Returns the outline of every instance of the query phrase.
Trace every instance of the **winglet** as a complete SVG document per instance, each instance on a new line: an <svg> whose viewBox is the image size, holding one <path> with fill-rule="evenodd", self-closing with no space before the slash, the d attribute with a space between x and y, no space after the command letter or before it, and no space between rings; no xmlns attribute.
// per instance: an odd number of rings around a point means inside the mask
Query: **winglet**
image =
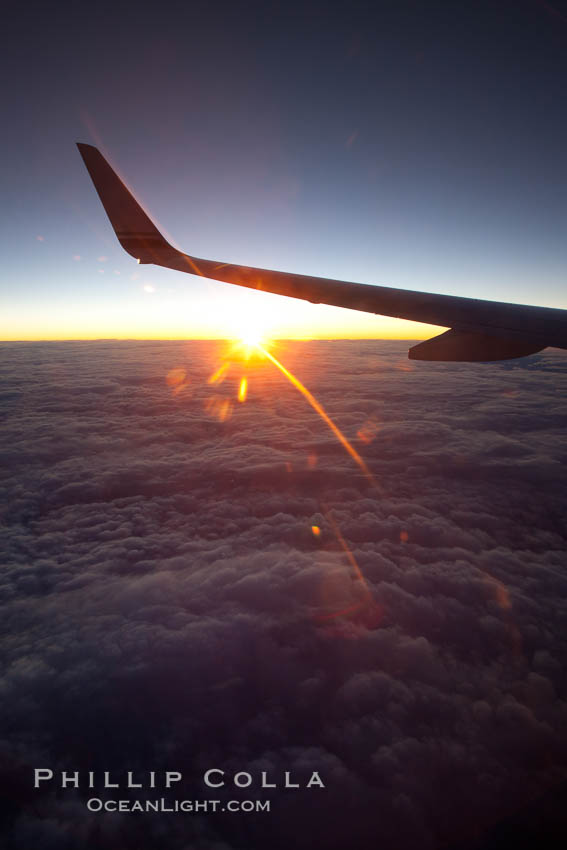
<svg viewBox="0 0 567 850"><path fill-rule="evenodd" d="M118 239L124 249L141 263L163 263L164 254L179 253L166 240L123 182L117 175L96 147L82 143L76 144Z"/></svg>

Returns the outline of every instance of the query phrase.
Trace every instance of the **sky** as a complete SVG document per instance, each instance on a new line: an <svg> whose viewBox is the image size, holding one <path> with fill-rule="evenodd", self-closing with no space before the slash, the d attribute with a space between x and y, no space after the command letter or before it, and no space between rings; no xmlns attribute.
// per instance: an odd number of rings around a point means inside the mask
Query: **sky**
<svg viewBox="0 0 567 850"><path fill-rule="evenodd" d="M0 338L7 340L103 338L221 338L238 336L247 323L276 338L424 338L433 328L252 292L158 268L139 269L117 243L74 144L79 140L98 145L174 243L195 256L338 279L555 307L566 307L567 143L566 73L567 17L558 6L536 0L476 2L471 4L403 2L337 4L319 3L163 3L147 9L131 4L10 4L3 22L2 67L8 84L3 108L2 229L4 236Z"/></svg>
<svg viewBox="0 0 567 850"><path fill-rule="evenodd" d="M256 850L266 849L495 850L486 835L507 817L535 810L509 847L550 847L552 817L565 814L565 792L552 807L539 803L567 778L565 487L566 355L559 351L497 364L413 363L399 341L322 341L281 343L272 350L312 392L366 462L369 479L295 387L265 358L246 364L235 357L224 381L208 381L227 354L225 343L206 341L4 343L0 350L3 412L1 427L0 658L0 841L6 850ZM271 801L270 813L89 813L88 799L162 799ZM252 788L206 789L202 774L209 768L254 776ZM103 790L103 770L123 782L129 769L137 777L156 771L157 788ZM95 772L94 788L60 789L59 771ZM289 770L301 789L260 789L262 770L278 783ZM168 793L162 780L164 770L179 771L184 779ZM51 769L56 778L33 788L34 768ZM247 401L236 400L243 370L249 378ZM326 787L303 787L315 770Z"/></svg>

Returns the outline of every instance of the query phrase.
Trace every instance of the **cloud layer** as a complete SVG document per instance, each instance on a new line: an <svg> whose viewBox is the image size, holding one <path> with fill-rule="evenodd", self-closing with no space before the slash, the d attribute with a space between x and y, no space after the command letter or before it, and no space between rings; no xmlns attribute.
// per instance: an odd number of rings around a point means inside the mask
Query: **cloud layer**
<svg viewBox="0 0 567 850"><path fill-rule="evenodd" d="M303 397L270 363L233 360L222 381L208 382L227 357L222 343L130 342L2 344L2 502L3 508L1 620L5 671L0 681L2 781L9 820L4 842L11 848L151 848L234 850L242 848L435 848L473 837L567 776L565 681L567 596L564 485L567 361L561 351L501 364L424 364L407 362L404 343L348 342L281 343L273 353L308 387L364 459L375 480L369 481ZM31 787L34 766L56 770L183 771L183 797L271 799L271 813L186 815L89 814L84 805L89 792ZM286 770L305 781L318 770L326 789L226 790L207 794L200 777L209 767L282 777ZM239 380L248 376L248 399L238 403Z"/></svg>

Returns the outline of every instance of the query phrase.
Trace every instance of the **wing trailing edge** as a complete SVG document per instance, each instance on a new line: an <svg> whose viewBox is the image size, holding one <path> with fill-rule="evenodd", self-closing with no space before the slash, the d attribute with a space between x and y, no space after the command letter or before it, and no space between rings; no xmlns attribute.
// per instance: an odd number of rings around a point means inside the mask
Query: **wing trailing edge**
<svg viewBox="0 0 567 850"><path fill-rule="evenodd" d="M445 333L411 347L409 359L445 361L491 361L526 356L549 346L567 348L567 310L496 302L313 277L291 273L237 265L194 257L180 251L169 243L96 147L78 142L78 148L117 237L125 251L142 263L150 263L215 280L317 303L321 303L449 328Z"/></svg>

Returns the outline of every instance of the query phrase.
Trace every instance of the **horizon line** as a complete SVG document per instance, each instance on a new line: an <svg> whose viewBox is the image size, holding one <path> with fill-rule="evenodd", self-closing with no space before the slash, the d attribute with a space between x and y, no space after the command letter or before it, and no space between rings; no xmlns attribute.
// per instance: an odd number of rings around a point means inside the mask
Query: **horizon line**
<svg viewBox="0 0 567 850"><path fill-rule="evenodd" d="M65 342L138 342L142 341L181 342L197 341L202 342L221 342L234 341L237 337L226 336L222 337L83 337L8 339L0 339L0 343ZM273 342L307 342L330 341L352 341L411 342L420 341L422 337L309 337L274 337L269 340Z"/></svg>

